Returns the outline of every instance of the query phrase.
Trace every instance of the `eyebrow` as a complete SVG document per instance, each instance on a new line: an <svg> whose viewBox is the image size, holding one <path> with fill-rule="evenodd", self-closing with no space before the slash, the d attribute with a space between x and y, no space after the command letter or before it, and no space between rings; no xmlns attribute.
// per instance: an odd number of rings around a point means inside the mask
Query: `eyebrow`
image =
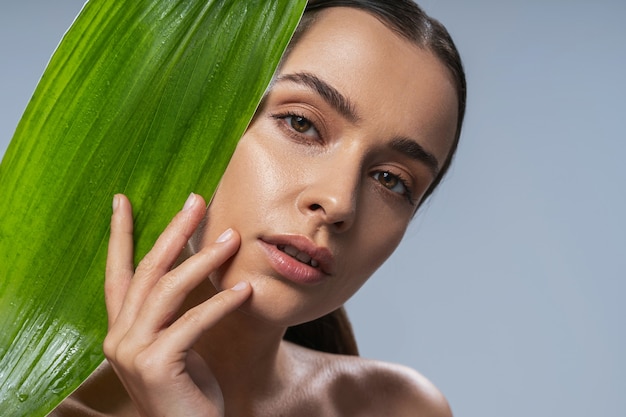
<svg viewBox="0 0 626 417"><path fill-rule="evenodd" d="M439 168L439 161L433 154L425 149L425 148L415 141L411 139L403 137L396 137L389 144L390 148L407 156L412 159L422 163L430 170L434 177L438 176Z"/></svg>
<svg viewBox="0 0 626 417"><path fill-rule="evenodd" d="M358 122L360 118L357 113L354 105L351 101L332 86L319 78L313 74L304 72L303 73L285 74L278 77L276 82L282 82L287 81L306 86L314 91L321 96L324 101L325 101L339 113L351 122Z"/></svg>
<svg viewBox="0 0 626 417"><path fill-rule="evenodd" d="M277 77L276 82L291 82L305 86L313 90L318 94L332 107L338 112L352 122L358 122L360 119L353 103L335 88L315 75L307 72L290 74L284 74ZM414 140L406 137L397 137L390 142L389 147L393 150L405 155L414 160L422 163L427 167L435 178L439 171L439 161L434 155Z"/></svg>

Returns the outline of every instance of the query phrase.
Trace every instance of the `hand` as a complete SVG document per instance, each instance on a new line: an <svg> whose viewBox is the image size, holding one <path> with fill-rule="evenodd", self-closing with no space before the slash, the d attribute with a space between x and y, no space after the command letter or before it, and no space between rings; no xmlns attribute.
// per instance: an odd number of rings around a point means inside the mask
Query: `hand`
<svg viewBox="0 0 626 417"><path fill-rule="evenodd" d="M217 240L172 269L181 251L205 214L205 201L199 196L192 194L182 210L174 218L135 270L133 266L133 222L130 201L123 195L115 195L106 271L105 292L109 329L103 345L105 355L122 382L141 415L150 416L224 416L224 407L222 393L216 380L205 362L192 348L200 335L245 302L251 295L251 286L244 282L221 292L204 302L180 315L179 310L187 295L238 250L240 242L238 234L229 229Z"/></svg>

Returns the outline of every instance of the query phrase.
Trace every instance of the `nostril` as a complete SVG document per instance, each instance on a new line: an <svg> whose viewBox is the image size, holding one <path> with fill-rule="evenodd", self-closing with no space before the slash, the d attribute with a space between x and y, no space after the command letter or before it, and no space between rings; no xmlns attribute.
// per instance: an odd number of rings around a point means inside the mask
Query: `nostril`
<svg viewBox="0 0 626 417"><path fill-rule="evenodd" d="M318 210L322 208L322 206L318 204L312 204L311 206L310 204L310 208L313 212L314 211Z"/></svg>

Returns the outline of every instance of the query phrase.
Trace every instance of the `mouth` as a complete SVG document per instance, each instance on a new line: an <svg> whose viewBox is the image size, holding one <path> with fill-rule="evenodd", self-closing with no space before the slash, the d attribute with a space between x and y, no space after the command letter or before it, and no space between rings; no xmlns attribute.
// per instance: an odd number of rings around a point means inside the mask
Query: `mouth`
<svg viewBox="0 0 626 417"><path fill-rule="evenodd" d="M319 268L320 264L318 261L306 253L300 250L294 246L283 244L276 245L279 250L287 254L298 261L306 265L308 265L314 268Z"/></svg>
<svg viewBox="0 0 626 417"><path fill-rule="evenodd" d="M290 260L294 268L305 270L312 275L329 276L335 274L335 262L333 253L328 248L318 245L305 235L291 234L278 235L261 237L260 240L268 248L273 247L276 254L283 254L284 260Z"/></svg>

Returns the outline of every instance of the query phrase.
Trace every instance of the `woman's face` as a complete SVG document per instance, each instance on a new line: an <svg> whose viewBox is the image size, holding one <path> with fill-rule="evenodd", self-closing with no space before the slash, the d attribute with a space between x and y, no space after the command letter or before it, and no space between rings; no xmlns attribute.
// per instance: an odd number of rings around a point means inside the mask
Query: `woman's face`
<svg viewBox="0 0 626 417"><path fill-rule="evenodd" d="M241 247L230 263L210 278L215 288L227 288L242 280L250 281L254 294L243 309L276 324L290 325L314 319L339 307L352 295L397 247L423 194L431 183L448 153L455 134L457 101L453 83L444 65L428 51L421 49L395 34L372 15L354 9L332 8L322 12L296 45L284 63L255 118L240 142L209 208L207 226L203 231L203 242L212 241L226 228L231 227L241 234Z"/></svg>

